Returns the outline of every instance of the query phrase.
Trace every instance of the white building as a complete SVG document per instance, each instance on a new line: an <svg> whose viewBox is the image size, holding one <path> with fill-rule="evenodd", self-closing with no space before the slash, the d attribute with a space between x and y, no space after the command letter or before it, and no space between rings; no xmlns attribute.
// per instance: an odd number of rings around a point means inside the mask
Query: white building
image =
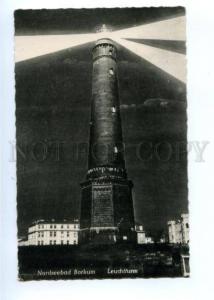
<svg viewBox="0 0 214 300"><path fill-rule="evenodd" d="M166 239L165 236L162 236L159 241L159 243L163 243L162 244L166 243Z"/></svg>
<svg viewBox="0 0 214 300"><path fill-rule="evenodd" d="M145 243L148 244L153 244L154 242L152 238L153 237L148 237L148 235L145 239Z"/></svg>
<svg viewBox="0 0 214 300"><path fill-rule="evenodd" d="M175 220L168 221L168 229L169 239L169 243L176 243L174 244L183 243L189 243L189 218L188 214L182 214L180 219L175 221Z"/></svg>
<svg viewBox="0 0 214 300"><path fill-rule="evenodd" d="M28 232L28 240L26 241L22 241L24 240L19 241L19 245L27 246L28 245L64 245L73 245L78 244L79 224L78 220L70 221L65 221L61 222L49 221L40 220L35 222L29 227Z"/></svg>
<svg viewBox="0 0 214 300"><path fill-rule="evenodd" d="M183 243L189 243L189 215L187 214L182 214L181 217L182 231L183 239Z"/></svg>
<svg viewBox="0 0 214 300"><path fill-rule="evenodd" d="M25 238L21 238L19 239L18 240L18 245L21 246L28 246L28 240Z"/></svg>
<svg viewBox="0 0 214 300"><path fill-rule="evenodd" d="M151 237L146 236L146 234L143 228L143 225L136 225L135 228L135 230L137 234L137 243L139 244L143 244L154 243Z"/></svg>
<svg viewBox="0 0 214 300"><path fill-rule="evenodd" d="M136 225L135 228L137 235L137 243L140 244L144 244L146 239L146 235L142 225Z"/></svg>

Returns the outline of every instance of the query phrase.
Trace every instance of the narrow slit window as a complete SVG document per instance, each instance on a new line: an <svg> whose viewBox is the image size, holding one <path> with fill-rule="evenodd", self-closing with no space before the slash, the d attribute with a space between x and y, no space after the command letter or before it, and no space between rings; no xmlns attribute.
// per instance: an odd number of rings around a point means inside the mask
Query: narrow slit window
<svg viewBox="0 0 214 300"><path fill-rule="evenodd" d="M109 73L111 76L114 75L114 71L113 68L110 68L109 71Z"/></svg>
<svg viewBox="0 0 214 300"><path fill-rule="evenodd" d="M114 149L114 153L118 153L118 149L115 145Z"/></svg>

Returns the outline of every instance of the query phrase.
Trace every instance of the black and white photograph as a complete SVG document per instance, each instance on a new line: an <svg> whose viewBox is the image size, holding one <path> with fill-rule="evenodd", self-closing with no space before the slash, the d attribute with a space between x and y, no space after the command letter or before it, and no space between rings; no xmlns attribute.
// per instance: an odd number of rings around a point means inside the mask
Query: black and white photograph
<svg viewBox="0 0 214 300"><path fill-rule="evenodd" d="M187 148L186 45L186 15L184 6L168 7L53 9L19 9L14 12L16 133L16 144L13 148L12 159L16 160L17 192L18 280L98 279L190 277L189 257L189 212L188 199Z"/></svg>

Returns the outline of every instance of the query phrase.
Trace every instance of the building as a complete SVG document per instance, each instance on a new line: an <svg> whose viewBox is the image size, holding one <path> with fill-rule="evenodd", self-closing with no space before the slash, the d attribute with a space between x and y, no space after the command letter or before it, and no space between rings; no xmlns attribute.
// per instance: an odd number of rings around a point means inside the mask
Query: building
<svg viewBox="0 0 214 300"><path fill-rule="evenodd" d="M28 239L26 238L21 238L19 239L18 240L18 245L21 246L28 246Z"/></svg>
<svg viewBox="0 0 214 300"><path fill-rule="evenodd" d="M40 220L35 222L29 227L28 232L28 240L20 240L19 243L20 246L28 246L35 245L39 246L46 245L73 245L78 244L79 238L79 224L78 220L70 221L57 222L53 221L48 221Z"/></svg>
<svg viewBox="0 0 214 300"><path fill-rule="evenodd" d="M182 243L182 236L181 225L180 220L176 221L170 220L172 221L168 221L168 229L169 239L169 243Z"/></svg>
<svg viewBox="0 0 214 300"><path fill-rule="evenodd" d="M81 242L104 243L114 243L118 241L136 241L136 237L132 196L132 190L133 184L127 177L124 157L122 131L118 87L116 53L117 50L113 42L109 39L102 39L97 41L92 51L93 59L92 90L91 115L88 165L88 169L85 181L81 185L82 192L80 222L81 238Z"/></svg>
<svg viewBox="0 0 214 300"><path fill-rule="evenodd" d="M166 237L164 236L162 236L159 241L159 243L163 244L167 242Z"/></svg>
<svg viewBox="0 0 214 300"><path fill-rule="evenodd" d="M154 242L155 241L151 238L153 237L148 237L148 235L145 239L145 244L153 244Z"/></svg>
<svg viewBox="0 0 214 300"><path fill-rule="evenodd" d="M188 214L182 214L180 219L175 221L175 220L168 221L168 229L169 239L169 243L182 244L180 243L188 244L189 242L189 218Z"/></svg>
<svg viewBox="0 0 214 300"><path fill-rule="evenodd" d="M155 242L153 240L152 237L147 236L145 231L144 230L143 225L136 225L135 228L137 235L137 244L150 244Z"/></svg>
<svg viewBox="0 0 214 300"><path fill-rule="evenodd" d="M189 243L189 215L187 214L182 214L181 216L182 232L183 239L183 243Z"/></svg>
<svg viewBox="0 0 214 300"><path fill-rule="evenodd" d="M135 228L137 235L137 244L144 244L146 240L146 234L142 225L136 225Z"/></svg>

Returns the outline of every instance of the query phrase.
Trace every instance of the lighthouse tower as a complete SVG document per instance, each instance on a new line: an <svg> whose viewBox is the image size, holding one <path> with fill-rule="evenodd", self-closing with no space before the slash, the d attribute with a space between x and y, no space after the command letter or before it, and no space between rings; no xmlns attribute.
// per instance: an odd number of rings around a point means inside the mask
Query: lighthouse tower
<svg viewBox="0 0 214 300"><path fill-rule="evenodd" d="M118 87L116 52L116 48L113 42L109 39L99 39L92 50L93 62L92 91L91 112L90 131L88 169L85 182L81 183L82 195L81 203L80 224L81 236L82 242L101 243L112 243L126 241L132 241L135 239L133 206L132 195L132 182L127 179L123 149L123 144Z"/></svg>

